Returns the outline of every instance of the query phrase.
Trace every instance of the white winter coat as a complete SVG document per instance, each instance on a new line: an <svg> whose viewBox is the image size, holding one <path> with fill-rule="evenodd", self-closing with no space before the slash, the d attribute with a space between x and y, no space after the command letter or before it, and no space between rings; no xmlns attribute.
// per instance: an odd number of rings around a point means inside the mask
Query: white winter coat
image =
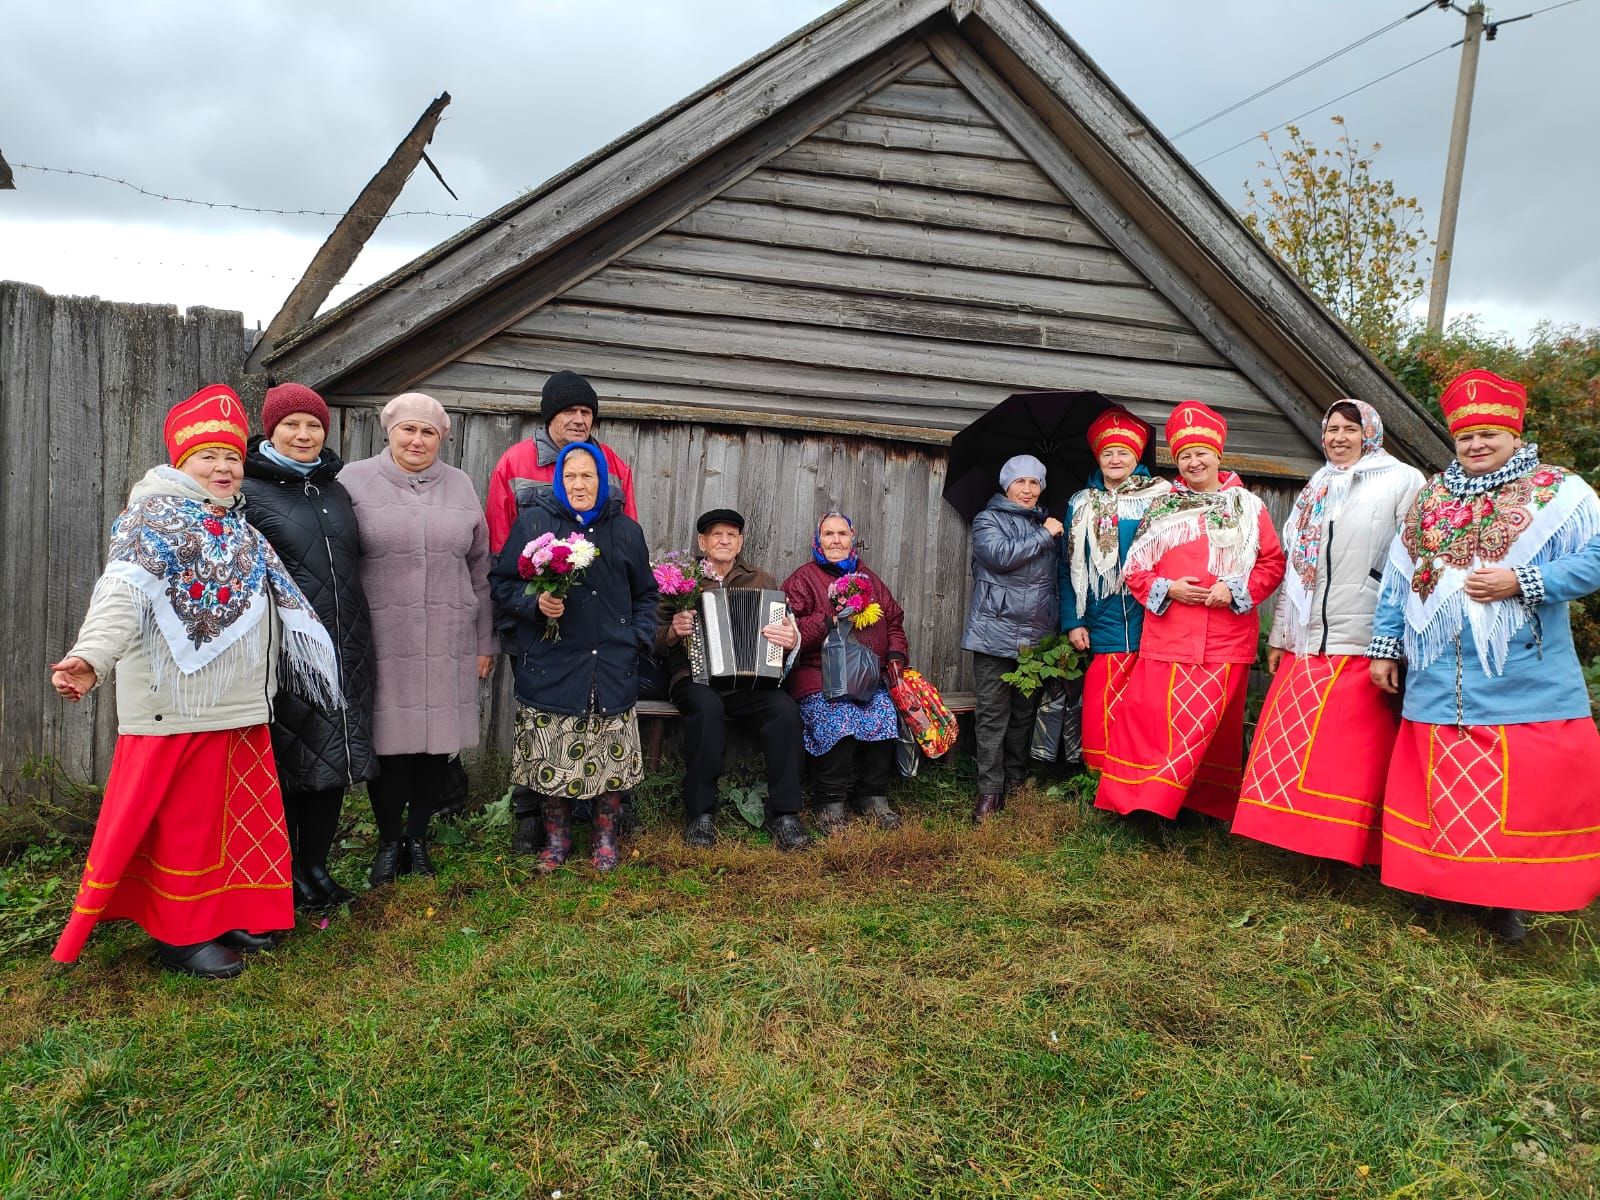
<svg viewBox="0 0 1600 1200"><path fill-rule="evenodd" d="M1387 550L1424 479L1417 469L1397 461L1390 469L1356 476L1337 520L1325 522L1322 550L1311 600L1304 645L1305 653L1319 655L1361 655L1368 646ZM1271 646L1293 651L1296 647L1293 611L1285 590L1280 588L1268 641ZM1287 524L1282 545L1287 558L1293 551Z"/></svg>

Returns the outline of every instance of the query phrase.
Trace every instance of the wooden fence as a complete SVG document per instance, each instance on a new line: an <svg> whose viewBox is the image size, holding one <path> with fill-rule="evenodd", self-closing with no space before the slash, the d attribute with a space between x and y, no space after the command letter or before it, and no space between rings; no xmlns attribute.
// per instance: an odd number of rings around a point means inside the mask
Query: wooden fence
<svg viewBox="0 0 1600 1200"><path fill-rule="evenodd" d="M0 417L8 435L0 447L0 598L8 620L0 637L0 802L38 791L22 780L42 768L53 783L93 784L104 780L114 741L114 705L109 687L76 708L62 704L50 690L45 665L71 644L99 570L109 525L126 500L130 484L164 453L160 429L166 409L205 382L228 381L258 403L260 381L239 375L253 337L235 313L52 297L30 284L0 283ZM941 499L946 457L944 447L835 434L665 420L606 419L598 433L633 465L640 517L653 552L690 545L695 515L713 506L736 505L750 517L746 557L782 577L808 554L812 520L828 507L851 513L864 539L866 560L883 571L904 606L914 661L948 690L971 690L971 665L959 645L969 585L967 526ZM537 422L537 396L520 412L455 411L445 459L467 471L482 494L491 467L509 444L532 433ZM334 399L330 444L349 461L371 455L383 444L374 406ZM508 750L513 712L507 671L501 670L485 696L485 745ZM1258 487L1278 520L1285 516L1294 488L1280 483Z"/></svg>
<svg viewBox="0 0 1600 1200"><path fill-rule="evenodd" d="M102 563L109 524L126 501L130 484L150 465L163 460L162 425L166 410L207 381L236 383L255 332L244 330L240 314L196 307L185 314L170 306L103 302L95 298L55 297L32 285L0 281L0 469L0 610L5 614L0 643L0 801L32 790L19 781L54 763L69 781L98 782L108 770L116 720L109 688L76 708L61 703L49 687L46 665L71 645Z"/></svg>

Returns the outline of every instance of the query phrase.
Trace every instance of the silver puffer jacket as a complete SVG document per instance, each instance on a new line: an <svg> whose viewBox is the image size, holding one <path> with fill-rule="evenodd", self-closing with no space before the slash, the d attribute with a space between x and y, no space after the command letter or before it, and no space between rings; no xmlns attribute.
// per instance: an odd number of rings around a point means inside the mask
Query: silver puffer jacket
<svg viewBox="0 0 1600 1200"><path fill-rule="evenodd" d="M1058 630L1057 574L1059 550L1057 541L1043 526L1045 510L1024 508L997 493L973 522L971 534L973 587L962 643L964 649L1005 658L1015 659L1021 649Z"/></svg>

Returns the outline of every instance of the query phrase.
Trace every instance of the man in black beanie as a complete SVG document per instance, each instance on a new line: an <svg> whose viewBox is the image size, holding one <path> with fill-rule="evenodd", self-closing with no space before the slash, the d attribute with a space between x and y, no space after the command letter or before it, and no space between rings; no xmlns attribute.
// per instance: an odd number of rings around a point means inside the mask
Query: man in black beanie
<svg viewBox="0 0 1600 1200"><path fill-rule="evenodd" d="M542 388L540 409L542 424L532 437L511 446L502 456L492 472L488 484L486 511L491 553L498 555L522 507L539 491L552 487L555 461L561 449L570 442L593 441L592 430L599 417L599 401L593 386L582 376L571 370L560 370L549 377ZM625 515L637 520L631 469L611 447L599 444L606 462L611 492L622 495Z"/></svg>
<svg viewBox="0 0 1600 1200"><path fill-rule="evenodd" d="M562 448L571 442L588 441L599 414L599 400L593 387L585 378L572 370L559 370L548 378L542 389L540 409L543 424L532 437L516 443L505 452L490 475L485 512L491 553L498 556L522 508L540 491L552 488L556 460ZM530 854L538 851L542 835L539 795L528 788L512 788L514 827L512 852ZM612 494L621 494L626 515L637 520L631 469L611 447L601 444ZM625 797L624 820L631 822L631 802Z"/></svg>

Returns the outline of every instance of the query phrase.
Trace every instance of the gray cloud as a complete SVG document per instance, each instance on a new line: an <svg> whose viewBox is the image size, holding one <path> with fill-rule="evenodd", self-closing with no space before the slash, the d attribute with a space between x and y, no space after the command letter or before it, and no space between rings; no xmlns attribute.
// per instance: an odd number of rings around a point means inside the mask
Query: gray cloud
<svg viewBox="0 0 1600 1200"><path fill-rule="evenodd" d="M425 171L412 178L399 207L482 214L536 184L827 9L826 0L500 0L469 5L280 2L218 5L11 0L6 14L6 69L0 77L0 144L9 160L92 169L175 194L260 206L343 209L434 95L447 88L455 99L430 151L462 199L453 202ZM1600 245L1590 230L1591 197L1600 193L1600 159L1590 151L1600 89L1591 49L1600 34L1600 2L1586 1L1507 28L1483 53L1451 293L1600 323ZM1162 130L1173 132L1416 6L1406 0L1346 0L1342 3L1162 0L1046 0L1046 7ZM1340 112L1360 141L1383 143L1379 166L1435 220L1459 53L1453 50L1301 122L1311 137L1331 141L1328 113ZM1178 142L1196 160L1461 36L1461 18L1431 10L1321 70ZM105 183L18 171L18 192L0 193L0 213L37 220L89 218L160 224L209 232L273 226L311 237L326 232L328 219L247 215L159 203ZM412 218L388 222L376 244L424 248L461 227L461 221ZM1235 150L1202 168L1224 197L1238 204L1261 148Z"/></svg>

